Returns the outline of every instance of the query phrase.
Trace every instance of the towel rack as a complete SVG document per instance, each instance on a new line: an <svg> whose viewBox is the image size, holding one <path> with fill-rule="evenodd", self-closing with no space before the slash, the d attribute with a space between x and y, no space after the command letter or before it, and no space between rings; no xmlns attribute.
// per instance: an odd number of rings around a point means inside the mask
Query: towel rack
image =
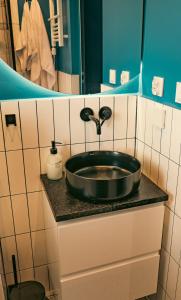
<svg viewBox="0 0 181 300"><path fill-rule="evenodd" d="M49 0L50 13L50 17L48 20L50 21L51 33L52 55L56 55L56 45L58 44L59 47L63 47L64 45L64 38L68 38L68 36L63 34L63 17L62 4L62 0L57 0L57 14L55 14L54 1L55 0Z"/></svg>

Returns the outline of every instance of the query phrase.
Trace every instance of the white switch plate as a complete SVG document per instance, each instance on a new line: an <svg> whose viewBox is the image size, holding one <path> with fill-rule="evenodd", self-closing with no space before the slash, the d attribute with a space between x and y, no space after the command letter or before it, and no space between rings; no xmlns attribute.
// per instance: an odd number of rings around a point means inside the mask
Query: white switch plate
<svg viewBox="0 0 181 300"><path fill-rule="evenodd" d="M120 78L120 82L122 85L128 83L130 79L130 75L129 71L122 71Z"/></svg>
<svg viewBox="0 0 181 300"><path fill-rule="evenodd" d="M114 84L116 84L116 70L112 69L110 69L109 72L109 83Z"/></svg>
<svg viewBox="0 0 181 300"><path fill-rule="evenodd" d="M164 82L164 78L160 77L154 76L152 82L152 94L156 96L162 97L163 95Z"/></svg>
<svg viewBox="0 0 181 300"><path fill-rule="evenodd" d="M181 82L177 82L176 85L176 89L175 102L180 103L181 103Z"/></svg>

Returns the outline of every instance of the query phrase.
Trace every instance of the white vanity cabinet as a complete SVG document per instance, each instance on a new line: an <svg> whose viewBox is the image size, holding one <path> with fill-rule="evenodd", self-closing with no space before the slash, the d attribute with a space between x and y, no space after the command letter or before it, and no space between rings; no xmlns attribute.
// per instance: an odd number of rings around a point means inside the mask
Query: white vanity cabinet
<svg viewBox="0 0 181 300"><path fill-rule="evenodd" d="M161 247L162 229L163 224L164 208L163 203L143 206L107 213L66 221L56 223L45 193L44 195L45 224L49 271L52 284L52 290L58 295L58 299L63 300L134 300L156 292L159 261L159 251Z"/></svg>

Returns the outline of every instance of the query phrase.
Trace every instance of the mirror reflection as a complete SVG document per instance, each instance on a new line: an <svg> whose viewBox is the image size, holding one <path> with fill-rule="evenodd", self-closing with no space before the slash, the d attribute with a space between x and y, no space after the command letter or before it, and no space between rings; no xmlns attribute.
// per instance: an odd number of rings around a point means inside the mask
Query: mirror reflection
<svg viewBox="0 0 181 300"><path fill-rule="evenodd" d="M124 84L139 74L141 57L142 39L143 0L61 0L0 0L0 57L21 75L35 83L52 90L71 94L94 94L114 88Z"/></svg>

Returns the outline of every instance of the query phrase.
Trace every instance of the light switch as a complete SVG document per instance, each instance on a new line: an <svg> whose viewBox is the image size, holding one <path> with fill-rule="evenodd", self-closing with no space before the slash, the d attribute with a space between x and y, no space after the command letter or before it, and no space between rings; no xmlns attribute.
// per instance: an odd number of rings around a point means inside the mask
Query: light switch
<svg viewBox="0 0 181 300"><path fill-rule="evenodd" d="M130 75L129 71L122 71L120 78L120 82L122 85L128 83L130 79Z"/></svg>
<svg viewBox="0 0 181 300"><path fill-rule="evenodd" d="M175 102L180 103L181 103L181 82L177 82L176 85L176 89Z"/></svg>
<svg viewBox="0 0 181 300"><path fill-rule="evenodd" d="M110 69L109 72L109 83L114 84L116 84L116 70L112 69Z"/></svg>
<svg viewBox="0 0 181 300"><path fill-rule="evenodd" d="M163 95L164 82L164 78L160 77L154 76L152 82L152 94L156 96L162 97Z"/></svg>

